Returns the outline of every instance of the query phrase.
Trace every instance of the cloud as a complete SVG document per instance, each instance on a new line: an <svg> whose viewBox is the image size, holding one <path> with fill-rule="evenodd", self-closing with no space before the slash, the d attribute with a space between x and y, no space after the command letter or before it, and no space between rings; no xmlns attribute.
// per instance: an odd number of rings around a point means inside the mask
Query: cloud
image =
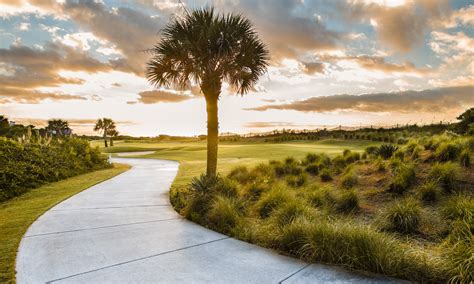
<svg viewBox="0 0 474 284"><path fill-rule="evenodd" d="M461 9L457 10L452 13L450 18L446 19L443 23L444 28L452 28L456 27L460 25L466 25L464 26L474 25L474 5L469 5L471 6L461 8Z"/></svg>
<svg viewBox="0 0 474 284"><path fill-rule="evenodd" d="M469 86L441 88L418 91L405 91L389 93L378 93L358 95L340 95L313 97L308 99L277 105L266 105L259 107L248 109L247 110L263 111L271 109L284 110L294 110L304 112L327 112L343 110L347 110L365 112L391 112L404 113L423 112L430 113L455 111L474 106L474 85Z"/></svg>
<svg viewBox="0 0 474 284"><path fill-rule="evenodd" d="M144 104L167 103L175 103L185 101L197 97L193 95L186 95L172 92L163 90L153 90L151 91L146 91L138 93L139 97L137 101ZM132 102L126 102L132 104L134 104L133 100Z"/></svg>
<svg viewBox="0 0 474 284"><path fill-rule="evenodd" d="M71 95L58 92L42 92L34 90L26 90L11 88L5 88L1 87L0 90L0 104L16 103L27 104L36 104L42 101L47 99L54 100L87 100L84 97L76 95Z"/></svg>
<svg viewBox="0 0 474 284"><path fill-rule="evenodd" d="M0 67L5 71L0 73L1 98L1 103L15 102L20 103L37 103L42 100L49 99L57 100L86 99L80 96L64 94L61 92L42 92L35 89L39 87L57 87L63 84L83 84L84 80L75 78L67 78L60 75L60 71L82 71L90 73L109 71L112 69L111 65L100 61L91 57L86 53L58 43L46 43L41 49L18 45L13 45L8 48L0 48Z"/></svg>
<svg viewBox="0 0 474 284"><path fill-rule="evenodd" d="M243 127L250 128L267 128L286 127L295 127L295 124L290 122L250 122L245 124L244 123Z"/></svg>
<svg viewBox="0 0 474 284"><path fill-rule="evenodd" d="M414 64L410 62L406 62L402 64L398 64L386 62L384 58L379 56L374 56L362 55L360 56L321 56L319 59L329 61L335 61L348 60L356 62L360 66L365 69L372 70L381 71L385 73L408 73L425 74L431 72L432 70L425 68L417 68Z"/></svg>
<svg viewBox="0 0 474 284"><path fill-rule="evenodd" d="M310 53L316 50L329 50L341 48L340 44L343 34L339 32L328 29L324 23L315 15L316 9L303 1L293 0L242 0L238 1L216 1L215 4L222 10L241 13L248 17L254 24L258 33L260 34L264 42L268 44L273 61L277 62L283 58L289 58L298 59L303 53ZM320 5L326 5L324 2Z"/></svg>
<svg viewBox="0 0 474 284"><path fill-rule="evenodd" d="M363 1L353 0L348 2L348 5L341 5L341 11L347 15L349 19L354 20L370 22L376 31L381 42L385 44L389 47L397 51L407 52L413 49L417 44L422 43L425 32L448 18L450 13L450 8L447 0L431 0L405 1L402 5L392 6L383 5L377 1Z"/></svg>
<svg viewBox="0 0 474 284"><path fill-rule="evenodd" d="M17 46L13 45L8 49L0 49L0 64L4 66L8 69L9 73L5 75L0 75L0 84L4 87L25 88L57 86L61 84L79 84L83 82L77 79L65 78L59 75L60 70L77 71L84 71L90 73L94 73L102 71L108 71L112 68L108 63L104 63L93 58L87 54L67 46L62 45L58 43L46 43L43 49L38 49L25 46Z"/></svg>
<svg viewBox="0 0 474 284"><path fill-rule="evenodd" d="M312 75L316 73L323 73L324 71L324 67L323 63L317 62L301 62L302 68L301 68L303 72L309 75Z"/></svg>
<svg viewBox="0 0 474 284"><path fill-rule="evenodd" d="M157 32L166 24L167 15L163 14L163 17L153 18L148 15L137 10L126 7L121 7L109 9L102 3L95 1L81 1L79 2L68 2L61 7L63 12L71 19L81 27L90 31L97 37L112 43L115 47L124 57L111 62L115 68L127 72L131 72L141 76L144 75L145 67L149 55L144 51L152 47L158 39ZM100 50L103 52L111 52L111 50Z"/></svg>

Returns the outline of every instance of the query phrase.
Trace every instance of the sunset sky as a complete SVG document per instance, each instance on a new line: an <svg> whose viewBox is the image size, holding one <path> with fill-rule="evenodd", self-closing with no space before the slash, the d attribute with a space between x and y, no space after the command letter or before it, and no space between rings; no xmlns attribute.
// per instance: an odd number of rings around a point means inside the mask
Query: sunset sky
<svg viewBox="0 0 474 284"><path fill-rule="evenodd" d="M199 1L182 1L190 9L212 4L221 12L241 13L250 19L271 53L271 66L254 91L244 97L236 96L225 84L219 106L220 132L244 133L286 128L315 128L323 126L383 125L401 123L429 123L433 121L451 121L466 108L474 106L474 6L472 1L412 0L322 0L318 1L302 0L231 0ZM0 113L15 121L40 125L50 118L67 118L76 133L92 133L92 124L99 117L110 117L117 122L119 131L124 134L154 136L159 134L184 135L204 134L206 130L205 102L197 88L183 92L153 89L144 76L145 65L149 56L145 51L160 40L160 31L173 15L184 13L178 0L95 1L0 0Z"/></svg>

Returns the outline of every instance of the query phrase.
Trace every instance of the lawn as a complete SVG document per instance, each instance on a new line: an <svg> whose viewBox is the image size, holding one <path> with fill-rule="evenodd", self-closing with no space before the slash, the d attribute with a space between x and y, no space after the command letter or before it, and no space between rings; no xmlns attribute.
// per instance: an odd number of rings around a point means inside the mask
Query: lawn
<svg viewBox="0 0 474 284"><path fill-rule="evenodd" d="M4 202L0 204L0 283L11 283L15 282L15 260L18 247L21 239L30 225L41 215L49 209L65 199L77 193L105 180L109 179L129 169L129 165L115 164L113 168L109 169L101 170L74 177L57 182L48 184L30 191L20 196Z"/></svg>
<svg viewBox="0 0 474 284"><path fill-rule="evenodd" d="M253 166L259 163L271 160L280 160L290 156L299 159L303 158L308 152L317 153L324 153L332 157L341 153L345 149L357 152L362 152L366 147L379 144L379 142L355 140L323 140L319 141L304 141L281 143L220 143L219 148L218 171L222 174L227 174L230 170L236 166L241 165ZM206 165L206 142L173 142L151 143L137 142L131 143L127 142L117 141L114 147L104 148L102 150L108 153L128 152L151 151L156 151L152 154L146 155L140 157L174 160L181 162L178 174L173 186L174 188L186 186L194 176L198 176L205 171ZM103 147L102 141L93 141L91 145Z"/></svg>

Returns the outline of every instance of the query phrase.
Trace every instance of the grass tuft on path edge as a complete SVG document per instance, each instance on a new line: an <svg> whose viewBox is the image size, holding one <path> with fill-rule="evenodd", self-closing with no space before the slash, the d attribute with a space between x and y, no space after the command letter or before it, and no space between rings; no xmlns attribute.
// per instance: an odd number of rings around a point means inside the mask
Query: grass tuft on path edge
<svg viewBox="0 0 474 284"><path fill-rule="evenodd" d="M130 165L118 164L114 164L114 168L100 170L70 178L57 182L51 183L29 191L20 196L4 202L0 203L0 283L15 283L15 263L17 251L22 237L28 228L38 217L51 208L62 201L92 186L109 179L129 169Z"/></svg>

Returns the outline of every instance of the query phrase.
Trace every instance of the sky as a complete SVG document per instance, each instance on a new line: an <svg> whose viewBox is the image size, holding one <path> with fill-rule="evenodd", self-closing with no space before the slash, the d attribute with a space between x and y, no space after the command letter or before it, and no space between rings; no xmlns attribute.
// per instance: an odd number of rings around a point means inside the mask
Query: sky
<svg viewBox="0 0 474 284"><path fill-rule="evenodd" d="M206 133L205 102L197 87L184 91L155 88L147 82L145 75L146 62L151 57L147 51L160 41L160 32L173 16L181 15L183 11L213 5L220 13L239 13L250 19L263 42L267 45L271 56L268 71L249 94L238 96L224 83L219 105L220 132L242 133L270 131L274 129L312 129L337 126L374 126L452 121L467 108L474 106L474 2L466 0L453 1L435 0L244 0L187 1L169 0L103 1L0 0L0 113L15 121L43 126L48 118L66 118L77 134L92 134L93 123L100 117L109 117L115 120L120 133L137 136L176 135L197 135Z"/></svg>

